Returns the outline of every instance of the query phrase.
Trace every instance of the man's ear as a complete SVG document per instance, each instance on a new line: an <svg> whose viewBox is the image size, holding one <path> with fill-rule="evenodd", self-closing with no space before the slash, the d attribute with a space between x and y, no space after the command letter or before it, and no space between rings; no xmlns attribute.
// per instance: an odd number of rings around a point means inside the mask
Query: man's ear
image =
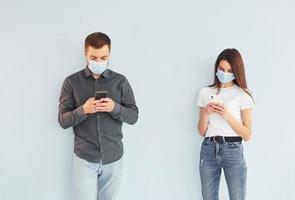
<svg viewBox="0 0 295 200"><path fill-rule="evenodd" d="M88 66L87 52L86 48L85 50L84 48L85 61L86 60Z"/></svg>

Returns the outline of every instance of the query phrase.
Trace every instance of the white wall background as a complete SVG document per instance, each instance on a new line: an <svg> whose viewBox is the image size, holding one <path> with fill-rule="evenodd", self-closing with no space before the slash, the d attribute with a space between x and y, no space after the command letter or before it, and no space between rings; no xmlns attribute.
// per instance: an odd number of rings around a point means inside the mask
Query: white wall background
<svg viewBox="0 0 295 200"><path fill-rule="evenodd" d="M71 186L73 135L71 130L62 130L57 123L57 111L59 92L63 80L67 75L84 68L83 45L84 39L90 32L101 31L108 33L113 42L112 57L112 69L124 74L128 77L133 87L140 110L140 119L135 126L124 126L125 161L123 178L119 196L119 200L201 199L198 165L200 144L202 139L197 133L196 124L198 116L196 103L198 89L213 82L213 65L218 54L225 48L232 47L239 49L244 57L249 85L254 94L256 106L254 116L253 139L244 146L249 170L248 183L248 199L255 200L265 199L272 200L282 199L286 200L295 199L295 166L294 155L295 151L294 86L294 36L295 2L290 0L272 1L239 1L235 0L211 1L190 0L169 1L150 0L100 1L7 1L1 0L0 5L0 129L0 200L71 200ZM220 199L226 199L227 191L223 178L221 188Z"/></svg>

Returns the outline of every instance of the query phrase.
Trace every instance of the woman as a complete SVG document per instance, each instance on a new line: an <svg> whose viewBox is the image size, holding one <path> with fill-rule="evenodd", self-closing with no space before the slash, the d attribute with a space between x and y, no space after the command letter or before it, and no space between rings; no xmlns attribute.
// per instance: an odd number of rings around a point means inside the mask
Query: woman
<svg viewBox="0 0 295 200"><path fill-rule="evenodd" d="M247 141L251 138L252 114L253 102L252 97L247 87L244 66L242 58L237 49L225 49L217 58L215 65L215 78L213 84L200 90L198 100L198 105L200 108L200 113L198 125L198 129L200 134L205 137L201 148L200 163L199 167L201 180L202 194L204 200L218 200L218 195L221 171L223 169L229 193L230 200L244 200L246 195L246 186L247 168L243 153L242 140Z"/></svg>

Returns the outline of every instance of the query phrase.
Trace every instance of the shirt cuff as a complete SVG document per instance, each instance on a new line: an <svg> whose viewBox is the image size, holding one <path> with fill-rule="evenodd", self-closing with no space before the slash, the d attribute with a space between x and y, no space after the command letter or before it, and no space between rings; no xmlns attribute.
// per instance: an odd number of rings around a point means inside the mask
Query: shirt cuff
<svg viewBox="0 0 295 200"><path fill-rule="evenodd" d="M85 118L89 115L85 114L83 107L83 105L82 105L80 106L76 109L78 116L81 116L82 118L85 117Z"/></svg>
<svg viewBox="0 0 295 200"><path fill-rule="evenodd" d="M115 102L114 108L112 112L109 113L114 117L118 116L119 114L120 116L121 110L121 105L120 104Z"/></svg>

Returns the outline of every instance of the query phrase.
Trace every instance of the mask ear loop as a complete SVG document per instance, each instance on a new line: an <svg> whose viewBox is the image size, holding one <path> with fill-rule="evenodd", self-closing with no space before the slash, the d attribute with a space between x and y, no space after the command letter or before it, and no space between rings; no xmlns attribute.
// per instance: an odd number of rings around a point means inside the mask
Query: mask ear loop
<svg viewBox="0 0 295 200"><path fill-rule="evenodd" d="M109 67L110 59L109 61L108 59L107 64L106 66Z"/></svg>

